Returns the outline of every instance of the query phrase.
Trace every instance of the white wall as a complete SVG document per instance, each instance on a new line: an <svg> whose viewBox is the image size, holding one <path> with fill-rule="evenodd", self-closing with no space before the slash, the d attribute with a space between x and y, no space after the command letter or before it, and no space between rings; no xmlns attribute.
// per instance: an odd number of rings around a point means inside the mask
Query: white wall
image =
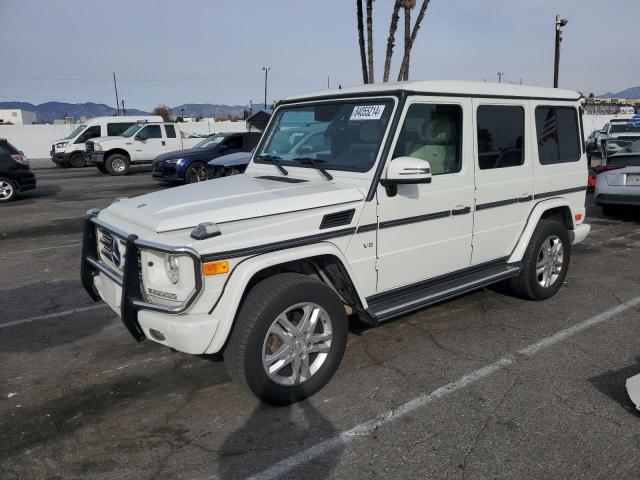
<svg viewBox="0 0 640 480"><path fill-rule="evenodd" d="M52 142L65 137L79 125L75 124L59 124L57 125L0 125L0 138L5 138L18 149L23 151L28 158L48 158ZM187 133L203 134L241 132L247 131L245 121L236 122L224 121L222 122L201 122L183 123L179 125L179 129Z"/></svg>
<svg viewBox="0 0 640 480"><path fill-rule="evenodd" d="M5 122L11 123L15 125L29 125L34 123L37 121L37 117L35 113L19 109L0 109L0 121Z"/></svg>

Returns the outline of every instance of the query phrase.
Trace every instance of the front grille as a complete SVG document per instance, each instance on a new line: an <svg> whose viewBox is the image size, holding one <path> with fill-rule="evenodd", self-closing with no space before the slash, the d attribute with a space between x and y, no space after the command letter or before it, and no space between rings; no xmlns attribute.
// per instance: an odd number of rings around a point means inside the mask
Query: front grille
<svg viewBox="0 0 640 480"><path fill-rule="evenodd" d="M125 245L124 241L117 237L111 232L102 228L98 228L98 233L97 237L100 260L106 264L109 268L115 272L122 273L124 269L124 259Z"/></svg>

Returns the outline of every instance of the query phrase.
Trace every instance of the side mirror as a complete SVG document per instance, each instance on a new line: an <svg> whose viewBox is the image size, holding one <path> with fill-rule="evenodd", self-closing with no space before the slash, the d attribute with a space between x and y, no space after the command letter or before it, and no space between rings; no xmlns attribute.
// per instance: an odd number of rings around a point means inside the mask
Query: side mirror
<svg viewBox="0 0 640 480"><path fill-rule="evenodd" d="M386 187L407 184L414 184L431 183L432 178L430 165L428 161L412 157L399 157L392 160L387 167L385 177L379 182Z"/></svg>

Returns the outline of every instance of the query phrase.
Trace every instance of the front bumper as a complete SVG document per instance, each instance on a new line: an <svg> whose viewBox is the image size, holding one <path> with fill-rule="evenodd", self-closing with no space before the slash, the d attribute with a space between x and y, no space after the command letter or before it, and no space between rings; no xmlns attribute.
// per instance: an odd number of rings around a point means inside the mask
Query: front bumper
<svg viewBox="0 0 640 480"><path fill-rule="evenodd" d="M59 165L68 165L69 163L70 156L69 154L65 152L57 153L52 149L50 152L51 160L55 163Z"/></svg>
<svg viewBox="0 0 640 480"><path fill-rule="evenodd" d="M163 161L159 162L154 162L152 169L152 176L155 180L169 182L180 182L184 181L184 175L178 172L175 164L167 164Z"/></svg>
<svg viewBox="0 0 640 480"><path fill-rule="evenodd" d="M194 263L195 272L201 272L201 261L196 252L188 248L171 248L139 240L136 235L127 235L102 224L96 217L97 211L91 211L84 220L81 271L81 281L84 288L94 301L104 300L121 318L126 328L137 341L143 341L149 334L153 340L187 353L203 353L214 334L206 336L211 330L215 331L216 323L207 315L186 315L180 317L180 322L171 319L173 315L185 312L199 296L203 289L202 277L196 274L196 288L182 306L170 307L147 302L142 295L140 271L138 260L140 248L170 253L190 254ZM97 249L97 225L108 230L125 242L124 259L124 267L121 272L115 272L100 260ZM157 337L151 329L158 330L162 335ZM207 343L202 349L200 343Z"/></svg>
<svg viewBox="0 0 640 480"><path fill-rule="evenodd" d="M102 152L94 152L96 151L89 153L85 154L85 158L87 163L89 164L96 165L104 165L104 153Z"/></svg>

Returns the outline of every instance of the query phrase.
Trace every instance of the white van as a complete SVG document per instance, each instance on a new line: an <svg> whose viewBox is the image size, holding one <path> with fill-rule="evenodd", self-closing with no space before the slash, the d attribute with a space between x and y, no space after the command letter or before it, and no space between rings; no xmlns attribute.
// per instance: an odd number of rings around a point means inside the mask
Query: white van
<svg viewBox="0 0 640 480"><path fill-rule="evenodd" d="M65 138L53 141L51 145L50 155L53 162L61 166L82 167L86 165L84 154L86 141L93 138L107 136L118 136L131 126L137 123L156 122L162 122L161 116L142 116L112 116L96 117L82 124L80 124Z"/></svg>
<svg viewBox="0 0 640 480"><path fill-rule="evenodd" d="M335 372L347 344L349 313L373 325L505 279L517 295L533 300L545 300L560 291L570 265L572 246L585 238L591 228L584 222L587 167L582 131L581 94L559 89L463 82L400 82L322 92L288 99L278 105L244 174L229 176L117 201L105 209L88 211L84 229L82 283L93 299L107 302L137 341L147 339L188 354L223 353L231 377L268 403L284 404L303 399L321 388ZM324 132L321 141L293 149L282 140L295 127L296 134Z"/></svg>

